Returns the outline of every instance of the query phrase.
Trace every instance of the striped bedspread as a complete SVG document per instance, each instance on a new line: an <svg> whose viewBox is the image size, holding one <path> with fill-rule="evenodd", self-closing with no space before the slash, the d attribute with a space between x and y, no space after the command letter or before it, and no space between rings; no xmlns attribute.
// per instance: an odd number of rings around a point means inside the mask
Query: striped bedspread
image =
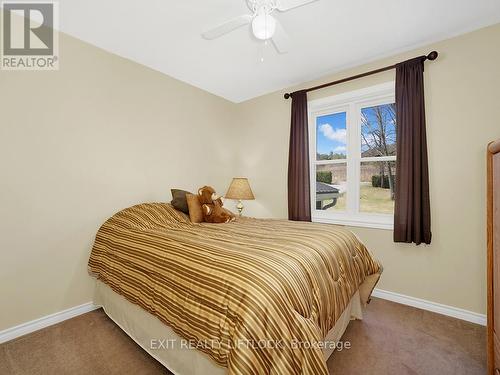
<svg viewBox="0 0 500 375"><path fill-rule="evenodd" d="M197 349L206 353L218 364L228 368L228 374L328 374L320 343L332 328L354 294L367 276L381 272L381 267L364 246L351 232L340 227L324 224L242 218L227 224L193 224L185 215L164 202L138 205L121 211L106 221L98 231L89 262L90 272L132 303L137 304L173 328L178 335L197 344Z"/></svg>

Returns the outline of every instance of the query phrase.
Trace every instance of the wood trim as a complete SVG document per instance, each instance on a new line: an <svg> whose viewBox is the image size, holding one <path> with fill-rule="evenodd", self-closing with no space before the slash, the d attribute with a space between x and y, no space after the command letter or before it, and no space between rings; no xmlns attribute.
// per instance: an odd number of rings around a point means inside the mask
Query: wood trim
<svg viewBox="0 0 500 375"><path fill-rule="evenodd" d="M492 223L493 215L493 198L492 153L489 149L493 142L488 145L487 152L487 361L488 365L487 374L492 375L494 374L494 354L493 331L493 260L493 221Z"/></svg>
<svg viewBox="0 0 500 375"><path fill-rule="evenodd" d="M500 340L494 331L493 337L494 353L494 362L495 374L498 370L499 371L498 365L500 358Z"/></svg>
<svg viewBox="0 0 500 375"><path fill-rule="evenodd" d="M494 154L500 152L500 139L492 142L488 145L488 149L489 153Z"/></svg>
<svg viewBox="0 0 500 375"><path fill-rule="evenodd" d="M496 140L488 145L487 154L487 340L488 344L487 348L488 368L488 375L495 375L495 365L494 320L494 289L493 291L494 281L493 273L494 267L493 247L494 231L494 216L493 218L494 210L493 203L494 201L493 156L500 152L500 140Z"/></svg>

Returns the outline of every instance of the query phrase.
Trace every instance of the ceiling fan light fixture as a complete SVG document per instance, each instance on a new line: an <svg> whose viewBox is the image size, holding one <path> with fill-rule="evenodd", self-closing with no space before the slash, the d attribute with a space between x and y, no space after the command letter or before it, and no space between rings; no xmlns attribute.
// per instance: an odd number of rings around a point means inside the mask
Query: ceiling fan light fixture
<svg viewBox="0 0 500 375"><path fill-rule="evenodd" d="M276 30L276 19L269 14L265 13L260 13L253 18L252 25L252 29L254 36L258 39L262 40L266 40L272 38Z"/></svg>

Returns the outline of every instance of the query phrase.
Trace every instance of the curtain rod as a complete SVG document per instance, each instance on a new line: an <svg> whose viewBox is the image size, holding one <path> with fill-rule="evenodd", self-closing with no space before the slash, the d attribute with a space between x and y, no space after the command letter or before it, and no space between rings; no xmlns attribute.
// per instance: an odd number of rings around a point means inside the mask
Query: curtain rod
<svg viewBox="0 0 500 375"><path fill-rule="evenodd" d="M367 72L356 75L346 78L331 82L303 90L303 91L308 92L317 90L338 84L364 77L386 71L391 70L396 68L397 64L393 64L395 65L388 66ZM432 61L437 59L438 55L438 51L433 51L426 55L420 57L424 60L428 60ZM285 99L292 97L293 93L285 93L284 96Z"/></svg>

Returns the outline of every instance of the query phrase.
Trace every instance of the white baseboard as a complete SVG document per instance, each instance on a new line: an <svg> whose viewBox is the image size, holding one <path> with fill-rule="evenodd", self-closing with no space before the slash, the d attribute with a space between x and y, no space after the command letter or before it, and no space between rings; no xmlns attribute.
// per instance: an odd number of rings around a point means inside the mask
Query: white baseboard
<svg viewBox="0 0 500 375"><path fill-rule="evenodd" d="M89 302L84 304L77 306L52 314L7 329L0 332L0 344L30 333L66 320L99 308L92 303L94 302Z"/></svg>
<svg viewBox="0 0 500 375"><path fill-rule="evenodd" d="M374 289L372 296L402 304L437 313L477 324L485 326L487 321L486 315L473 312L466 310L429 301L392 292L379 289Z"/></svg>
<svg viewBox="0 0 500 375"><path fill-rule="evenodd" d="M371 296L429 311L452 317L485 326L486 324L486 315L425 300L375 288ZM0 332L0 344L41 329L94 310L98 308L92 301L84 304L67 309L63 311L48 315L44 317L9 328Z"/></svg>

